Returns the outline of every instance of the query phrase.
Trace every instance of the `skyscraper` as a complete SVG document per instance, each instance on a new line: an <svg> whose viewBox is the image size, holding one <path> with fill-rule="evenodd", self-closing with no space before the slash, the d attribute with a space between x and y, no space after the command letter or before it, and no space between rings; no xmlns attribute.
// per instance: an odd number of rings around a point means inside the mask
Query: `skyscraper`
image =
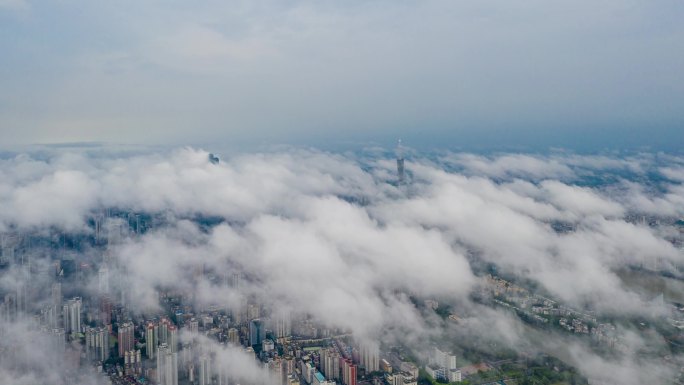
<svg viewBox="0 0 684 385"><path fill-rule="evenodd" d="M199 385L211 385L211 370L210 359L208 355L205 354L200 357L199 362Z"/></svg>
<svg viewBox="0 0 684 385"><path fill-rule="evenodd" d="M362 342L360 348L360 360L367 372L373 372L379 370L379 348L377 344L372 342Z"/></svg>
<svg viewBox="0 0 684 385"><path fill-rule="evenodd" d="M134 350L134 326L132 322L127 322L119 325L118 336L118 347L119 357L124 357L125 352L129 351Z"/></svg>
<svg viewBox="0 0 684 385"><path fill-rule="evenodd" d="M109 334L107 328L94 328L86 327L85 333L87 353L91 359L96 359L100 361L104 361L108 359L110 354L109 347Z"/></svg>
<svg viewBox="0 0 684 385"><path fill-rule="evenodd" d="M111 299L107 296L102 296L100 299L100 320L103 325L107 325L111 324L112 304Z"/></svg>
<svg viewBox="0 0 684 385"><path fill-rule="evenodd" d="M99 360L101 361L105 361L109 358L110 354L109 336L109 332L107 328L99 328L96 333L95 338L95 343Z"/></svg>
<svg viewBox="0 0 684 385"><path fill-rule="evenodd" d="M233 273L232 278L232 285L233 289L238 290L240 290L241 284L241 273Z"/></svg>
<svg viewBox="0 0 684 385"><path fill-rule="evenodd" d="M398 144L396 150L397 173L398 181L399 184L403 184L405 181L404 157L403 152L403 148L401 144L401 139L399 139Z"/></svg>
<svg viewBox="0 0 684 385"><path fill-rule="evenodd" d="M157 385L178 385L178 353L171 352L167 344L161 344L159 347L157 357Z"/></svg>
<svg viewBox="0 0 684 385"><path fill-rule="evenodd" d="M98 288L100 295L107 295L109 292L109 272L108 268L104 265L99 269L98 274Z"/></svg>
<svg viewBox="0 0 684 385"><path fill-rule="evenodd" d="M178 352L178 330L176 326L174 325L169 325L168 328L168 345L171 352L174 353Z"/></svg>
<svg viewBox="0 0 684 385"><path fill-rule="evenodd" d="M240 343L240 339L238 330L235 328L232 328L228 329L228 341L233 344L235 345L239 345Z"/></svg>
<svg viewBox="0 0 684 385"><path fill-rule="evenodd" d="M71 333L80 333L81 329L81 317L82 301L80 297L74 297L70 302L70 311Z"/></svg>
<svg viewBox="0 0 684 385"><path fill-rule="evenodd" d="M81 309L82 301L80 297L75 297L62 306L63 314L63 323L66 334L75 333L79 333L81 330Z"/></svg>
<svg viewBox="0 0 684 385"><path fill-rule="evenodd" d="M326 378L331 379L340 379L340 367L339 365L340 361L340 356L335 349L329 349L327 350L322 350L321 357L320 367Z"/></svg>
<svg viewBox="0 0 684 385"><path fill-rule="evenodd" d="M61 308L63 300L62 295L62 290L60 281L55 283L53 283L51 290L52 305L54 309L55 314L57 314ZM58 327L55 325L53 325L53 327Z"/></svg>
<svg viewBox="0 0 684 385"><path fill-rule="evenodd" d="M274 331L276 338L289 337L291 334L291 313L288 311L281 311L275 319Z"/></svg>
<svg viewBox="0 0 684 385"><path fill-rule="evenodd" d="M357 367L353 363L351 359L342 359L342 381L344 385L356 385L357 381Z"/></svg>
<svg viewBox="0 0 684 385"><path fill-rule="evenodd" d="M248 304L247 307L247 319L249 320L258 319L260 316L260 308L258 304Z"/></svg>
<svg viewBox="0 0 684 385"><path fill-rule="evenodd" d="M263 325L260 319L255 319L249 322L249 342L250 346L256 346L261 344L265 336Z"/></svg>
<svg viewBox="0 0 684 385"><path fill-rule="evenodd" d="M153 322L149 322L146 327L145 333L146 347L146 354L149 359L155 358L156 353L157 349L158 339L158 326Z"/></svg>
<svg viewBox="0 0 684 385"><path fill-rule="evenodd" d="M168 318L164 317L160 320L159 325L159 343L164 343L168 344L169 342L168 338L169 336L169 327L173 325L173 324Z"/></svg>

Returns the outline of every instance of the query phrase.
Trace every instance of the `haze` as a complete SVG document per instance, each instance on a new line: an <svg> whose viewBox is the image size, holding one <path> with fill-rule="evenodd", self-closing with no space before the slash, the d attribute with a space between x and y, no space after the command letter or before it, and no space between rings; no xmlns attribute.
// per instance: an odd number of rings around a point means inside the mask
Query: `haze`
<svg viewBox="0 0 684 385"><path fill-rule="evenodd" d="M157 144L313 144L323 146L348 142L393 142L399 136L416 145L542 148L552 146L592 149L631 147L675 149L684 139L684 22L684 4L679 1L465 1L282 1L134 2L1 0L0 5L0 131L3 145L92 141Z"/></svg>

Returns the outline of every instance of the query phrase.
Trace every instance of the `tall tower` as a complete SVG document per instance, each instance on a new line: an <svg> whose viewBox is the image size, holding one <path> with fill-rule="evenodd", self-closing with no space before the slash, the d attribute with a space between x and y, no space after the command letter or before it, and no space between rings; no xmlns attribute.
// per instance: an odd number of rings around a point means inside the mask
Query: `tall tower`
<svg viewBox="0 0 684 385"><path fill-rule="evenodd" d="M249 322L249 345L252 346L260 345L264 338L264 333L263 326L260 319L255 319Z"/></svg>
<svg viewBox="0 0 684 385"><path fill-rule="evenodd" d="M157 384L162 385L178 385L178 353L171 352L167 344L162 343L158 348L157 363Z"/></svg>
<svg viewBox="0 0 684 385"><path fill-rule="evenodd" d="M399 139L396 149L397 174L398 179L398 183L401 184L405 183L405 172L404 161L403 148L401 143L401 139Z"/></svg>
<svg viewBox="0 0 684 385"><path fill-rule="evenodd" d="M59 313L62 308L62 304L63 300L62 296L61 283L57 282L53 283L51 292L52 302L52 311L53 315L52 322L50 326L53 328L59 328Z"/></svg>
<svg viewBox="0 0 684 385"><path fill-rule="evenodd" d="M70 301L70 309L71 313L69 321L71 321L71 333L81 333L81 297L76 297Z"/></svg>
<svg viewBox="0 0 684 385"><path fill-rule="evenodd" d="M291 334L291 314L288 310L283 310L275 317L275 321L274 330L276 338L289 337Z"/></svg>
<svg viewBox="0 0 684 385"><path fill-rule="evenodd" d="M379 370L379 349L378 345L372 342L363 342L360 347L361 364L364 366L367 372L373 372Z"/></svg>
<svg viewBox="0 0 684 385"><path fill-rule="evenodd" d="M146 327L145 340L146 338L146 354L149 359L155 358L156 348L157 350L158 336L158 326L153 322L149 322Z"/></svg>
<svg viewBox="0 0 684 385"><path fill-rule="evenodd" d="M241 273L233 273L232 278L232 286L234 289L239 291L241 286Z"/></svg>
<svg viewBox="0 0 684 385"><path fill-rule="evenodd" d="M168 336L167 338L168 342L167 342L169 349L171 353L175 353L178 352L178 330L176 326L175 325L171 325L169 326L168 327Z"/></svg>
<svg viewBox="0 0 684 385"><path fill-rule="evenodd" d="M231 328L229 329L228 330L228 341L235 345L236 346L240 344L239 333L237 329L235 328Z"/></svg>
<svg viewBox="0 0 684 385"><path fill-rule="evenodd" d="M210 360L208 355L205 354L200 357L199 362L199 385L211 385L211 371Z"/></svg>
<svg viewBox="0 0 684 385"><path fill-rule="evenodd" d="M129 351L134 350L134 326L132 322L127 322L119 325L118 336L118 343L119 357L124 357L125 352Z"/></svg>
<svg viewBox="0 0 684 385"><path fill-rule="evenodd" d="M63 312L63 322L66 333L79 333L81 326L81 311L82 301L80 297L75 297L62 306Z"/></svg>
<svg viewBox="0 0 684 385"><path fill-rule="evenodd" d="M109 357L110 353L109 338L109 331L105 328L99 328L95 337L96 341L96 346L98 350L98 356L100 361L106 361Z"/></svg>
<svg viewBox="0 0 684 385"><path fill-rule="evenodd" d="M169 327L173 325L169 319L163 316L159 323L159 333L158 335L159 339L159 343L164 343L168 345L169 341Z"/></svg>

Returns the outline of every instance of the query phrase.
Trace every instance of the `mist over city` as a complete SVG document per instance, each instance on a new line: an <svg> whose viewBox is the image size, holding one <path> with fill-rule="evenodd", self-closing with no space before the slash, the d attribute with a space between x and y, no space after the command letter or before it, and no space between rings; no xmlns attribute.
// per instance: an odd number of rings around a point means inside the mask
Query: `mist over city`
<svg viewBox="0 0 684 385"><path fill-rule="evenodd" d="M496 361L558 360L550 370L578 384L588 380L629 383L675 380L679 373L682 312L682 232L684 157L641 153L630 157L504 154L488 156L460 153L419 154L407 148L389 149L370 148L347 154L293 148L221 158L202 149L184 148L150 154L133 154L88 147L84 149L46 149L42 153L11 156L2 160L2 245L3 335L3 377L15 383L32 383L47 373L58 383L91 383L122 375L157 380L162 343L172 356L178 383L197 383L204 360L208 362L207 383L235 381L264 384L306 377L306 363L336 382L334 370L325 366L325 353L353 360L360 381L382 378L380 363L394 367L433 361L435 349L454 355L455 370L482 377L488 372L507 373ZM97 346L96 333L104 333L106 347ZM160 326L172 330L161 343ZM132 341L125 342L124 328L130 326ZM37 343L45 360L31 354Z"/></svg>
<svg viewBox="0 0 684 385"><path fill-rule="evenodd" d="M684 77L684 5L676 1L386 1L347 2L277 1L135 2L0 0L0 385L672 385L684 383Z"/></svg>

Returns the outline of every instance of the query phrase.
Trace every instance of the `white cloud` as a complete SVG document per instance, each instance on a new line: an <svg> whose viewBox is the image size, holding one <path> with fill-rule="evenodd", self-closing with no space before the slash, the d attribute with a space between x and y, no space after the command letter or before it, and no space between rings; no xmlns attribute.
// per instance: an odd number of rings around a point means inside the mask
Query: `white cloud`
<svg viewBox="0 0 684 385"><path fill-rule="evenodd" d="M460 155L456 159L475 160L485 176L452 173L431 162L416 157L406 164L414 178L411 185L399 188L385 182L393 177L395 162L386 160L360 160L313 150L287 149L279 152L235 155L211 165L206 151L187 148L166 153L121 155L57 152L42 155L43 161L24 155L0 161L0 220L5 230L17 226L19 231L50 227L73 232L83 231L88 217L106 207L163 214L168 222L139 237L126 237L107 249L113 288L130 292L127 303L135 310L147 313L159 310L158 288L177 288L199 305L219 304L233 310L256 298L275 312L287 309L308 316L325 325L352 331L358 337L416 343L439 334L434 325L440 323L418 312L406 294L424 298L437 298L463 307L469 330L478 331L477 318L492 316L469 301L469 296L480 284L466 255L497 265L500 270L539 284L542 291L570 305L607 314L635 314L647 317L663 314L667 309L621 278L620 268L657 263L666 270L683 263L684 254L663 238L677 232L628 223L623 216L641 206L645 211L666 214L668 207L680 210L684 206L682 187L665 182L666 193L655 197L638 182L616 182L625 194L610 194L604 189L581 187L554 178L575 177L566 171L580 160L559 157L549 169L542 166L546 158L529 156L491 159ZM503 318L486 326L500 328L501 340L512 347L525 338L521 329ZM206 230L192 220L198 214L223 218L225 222ZM237 291L224 283L238 270L245 275L243 290ZM557 233L550 225L557 220L575 227L571 232ZM17 284L12 276L4 276L2 288ZM610 168L631 168L610 157ZM111 220L103 228L115 228L123 223ZM631 363L629 356L615 365ZM588 365L585 372L594 373L594 366ZM599 362L602 368L614 363Z"/></svg>

